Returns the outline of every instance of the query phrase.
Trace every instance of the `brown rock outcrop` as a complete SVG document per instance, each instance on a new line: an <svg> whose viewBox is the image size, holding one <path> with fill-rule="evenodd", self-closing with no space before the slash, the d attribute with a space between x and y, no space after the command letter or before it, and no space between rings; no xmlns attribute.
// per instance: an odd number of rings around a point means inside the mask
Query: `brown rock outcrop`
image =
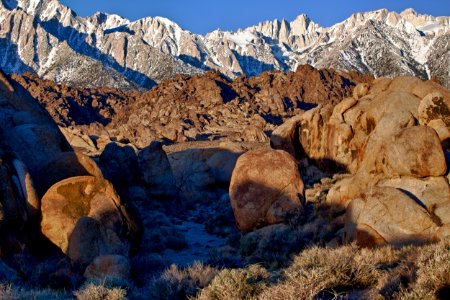
<svg viewBox="0 0 450 300"><path fill-rule="evenodd" d="M438 229L438 225L433 220L427 211L406 194L395 188L384 187L384 188L377 187L371 189L363 199L355 199L351 203L346 216L346 234L349 241L355 240L360 246L369 246L389 244L394 245L401 245L411 243L420 243L432 240Z"/></svg>
<svg viewBox="0 0 450 300"><path fill-rule="evenodd" d="M262 149L247 152L240 157L237 162L231 179L230 190L230 197L233 210L238 228L243 232L247 232L265 225L277 224L283 222L289 214L295 214L302 210L302 204L304 192L304 186L295 159L289 154L281 150L270 150Z"/></svg>
<svg viewBox="0 0 450 300"><path fill-rule="evenodd" d="M129 205L120 200L111 184L104 179L102 173L93 160L82 154L74 152L50 116L23 87L0 72L0 163L0 175L2 179L2 211L4 215L1 230L6 231L9 241L15 241L17 252L27 248L22 243L32 248L38 248L34 244L42 234L63 251L74 262L85 266L100 254L115 254L128 255L128 249L139 241L140 233L139 219L130 213ZM41 228L37 225L42 214Z"/></svg>
<svg viewBox="0 0 450 300"><path fill-rule="evenodd" d="M185 76L179 75L174 79L163 82L144 94L132 91L128 92L106 88L96 88L84 89L57 85L47 80L41 80L34 75L28 74L14 76L15 80L28 90L50 113L59 126L66 127L72 126L79 127L79 132L72 128L66 132L66 138L72 142L72 146L86 149L86 153L96 153L103 149L96 142L96 137L105 135L99 127L104 128L108 137L123 137L142 148L148 145L152 140L165 138L174 142L199 139L225 138L240 139L243 128L254 126L264 131L270 131L285 118L290 117L301 110L311 108L316 104L337 103L344 97L351 96L357 83L373 81L371 76L354 73L342 73L331 70L318 70L307 65L297 67L297 71L286 74L278 71L264 73L250 78L240 77L230 81L213 70L203 75ZM257 139L267 140L260 134Z"/></svg>
<svg viewBox="0 0 450 300"><path fill-rule="evenodd" d="M242 134L242 137L243 141L250 142L261 142L261 143L270 141L269 140L269 139L265 133L264 131L257 127L252 125L245 128Z"/></svg>
<svg viewBox="0 0 450 300"><path fill-rule="evenodd" d="M320 167L339 166L347 170L351 175L340 180L329 190L326 201L329 206L337 210L346 210L348 218L346 230L349 240L355 239L361 244L366 246L384 243L400 244L414 241L421 242L441 238L445 235L449 220L447 216L450 205L449 182L447 177L448 165L445 148L450 133L444 120L450 117L450 93L434 82L407 77L391 79L381 78L368 85L360 84L354 91L354 97L345 99L335 106L319 106L300 115L275 130L271 142L272 147L286 149L300 158L305 157ZM407 223L416 218L421 221L416 224Z"/></svg>
<svg viewBox="0 0 450 300"><path fill-rule="evenodd" d="M134 221L129 218L124 207L111 184L103 179L96 178L91 176L69 178L57 183L49 189L43 197L41 206L42 216L41 228L44 235L64 252L73 261L82 265L88 265L96 256L110 254L128 255L129 245L124 235L125 232L130 231L134 228Z"/></svg>

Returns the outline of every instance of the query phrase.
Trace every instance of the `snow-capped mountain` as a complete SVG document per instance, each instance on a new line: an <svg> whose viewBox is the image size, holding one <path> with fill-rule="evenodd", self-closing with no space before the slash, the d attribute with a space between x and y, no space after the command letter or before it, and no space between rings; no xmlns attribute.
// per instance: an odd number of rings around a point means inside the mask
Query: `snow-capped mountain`
<svg viewBox="0 0 450 300"><path fill-rule="evenodd" d="M19 73L33 69L41 77L74 85L98 85L130 88L138 86L149 87L155 82L172 77L178 73L192 74L212 69L217 70L230 77L242 75L256 75L267 70L290 71L305 63L315 66L372 73L376 76L390 76L413 74L425 79L434 76L450 88L450 17L436 17L418 14L412 8L399 13L383 10L354 14L346 20L333 26L325 28L312 21L305 15L301 15L291 22L274 20L261 23L255 26L233 32L217 30L202 36L182 29L175 23L162 17L144 18L133 22L119 16L101 13L85 18L79 17L69 8L54 0L0 0L0 48L4 54L0 59L0 67L7 72Z"/></svg>

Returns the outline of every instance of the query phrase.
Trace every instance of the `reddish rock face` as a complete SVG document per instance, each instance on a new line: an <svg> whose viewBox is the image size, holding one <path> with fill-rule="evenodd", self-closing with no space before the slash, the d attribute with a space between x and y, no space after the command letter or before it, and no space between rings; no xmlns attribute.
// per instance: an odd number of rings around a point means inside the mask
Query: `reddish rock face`
<svg viewBox="0 0 450 300"><path fill-rule="evenodd" d="M304 191L304 186L294 158L289 154L281 150L274 150L263 149L246 152L238 160L231 179L230 190L230 194L231 204L235 215L238 228L244 232L248 232L263 226L280 223L284 221L289 214L297 213L302 210L302 202Z"/></svg>
<svg viewBox="0 0 450 300"><path fill-rule="evenodd" d="M16 75L13 78L30 92L45 107L60 126L77 126L88 136L101 136L105 134L98 126L106 128L109 135L126 139L143 148L156 138L169 140L173 142L200 139L210 136L232 136L242 140L242 129L253 125L264 131L270 131L285 118L318 104L335 104L345 97L351 96L354 88L358 82L371 82L373 77L351 73L339 73L333 70L318 70L306 65L298 68L296 72L286 74L278 71L264 73L258 76L248 78L240 77L231 81L214 71L208 72L204 75L182 76L161 83L144 94L134 91L123 91L106 88L73 88L40 79L32 74ZM266 139L260 135L257 139Z"/></svg>
<svg viewBox="0 0 450 300"><path fill-rule="evenodd" d="M77 125L88 125L96 122L105 125L109 123L118 110L137 97L140 93L136 91L125 91L109 88L76 88L57 84L49 80L43 80L31 73L26 73L22 75L12 75L12 79L16 81L26 89L48 111L58 125L62 126Z"/></svg>

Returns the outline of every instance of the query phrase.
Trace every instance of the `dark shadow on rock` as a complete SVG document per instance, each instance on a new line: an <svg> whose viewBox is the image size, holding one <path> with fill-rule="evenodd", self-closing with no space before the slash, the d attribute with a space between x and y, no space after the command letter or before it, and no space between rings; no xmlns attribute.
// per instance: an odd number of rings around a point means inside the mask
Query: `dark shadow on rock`
<svg viewBox="0 0 450 300"><path fill-rule="evenodd" d="M129 28L128 25L123 25L118 27L107 29L103 32L106 34L109 34L118 32L121 33L126 33L132 35L136 34L135 33L135 31Z"/></svg>
<svg viewBox="0 0 450 300"><path fill-rule="evenodd" d="M0 68L5 72L10 74L13 73L22 73L30 71L35 72L32 68L24 63L20 58L18 50L18 46L10 41L9 39L5 38L0 38L0 49L2 49L2 55L0 59Z"/></svg>
<svg viewBox="0 0 450 300"><path fill-rule="evenodd" d="M436 293L436 298L439 300L450 299L450 285L446 285L448 286L444 286L438 289Z"/></svg>
<svg viewBox="0 0 450 300"><path fill-rule="evenodd" d="M299 109L306 110L304 111L310 110L318 106L317 105L317 104L301 101L300 100L297 104L297 106Z"/></svg>
<svg viewBox="0 0 450 300"><path fill-rule="evenodd" d="M276 70L274 66L263 62L251 56L242 55L237 52L238 51L232 50L233 55L235 56L238 61L239 62L244 74L247 76L255 76L265 71L271 71ZM240 75L244 75L242 74L237 74Z"/></svg>
<svg viewBox="0 0 450 300"><path fill-rule="evenodd" d="M279 126L283 124L283 119L279 114L269 113L263 113L261 114L260 114L265 121L271 124L273 124L277 126Z"/></svg>
<svg viewBox="0 0 450 300"><path fill-rule="evenodd" d="M184 54L183 54L177 57L184 62L197 68L203 69L203 70L207 71L212 70L211 68L206 66L203 61L204 61L205 55L203 52L201 55L201 59L200 59Z"/></svg>
<svg viewBox="0 0 450 300"><path fill-rule="evenodd" d="M222 82L218 81L216 81L216 84L220 87L221 91L220 93L224 103L227 103L232 100L239 96L232 88L231 86Z"/></svg>
<svg viewBox="0 0 450 300"><path fill-rule="evenodd" d="M13 9L17 8L18 4L18 1L16 0L5 0L7 1L2 0L3 5L9 10L13 10Z"/></svg>

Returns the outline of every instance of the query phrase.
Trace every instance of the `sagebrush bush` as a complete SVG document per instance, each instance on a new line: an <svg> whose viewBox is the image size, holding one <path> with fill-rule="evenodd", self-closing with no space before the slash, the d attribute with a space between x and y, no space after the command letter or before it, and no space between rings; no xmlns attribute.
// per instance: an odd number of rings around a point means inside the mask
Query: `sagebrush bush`
<svg viewBox="0 0 450 300"><path fill-rule="evenodd" d="M303 246L303 238L300 232L289 226L281 224L263 228L245 235L241 237L240 244L240 254L243 256L248 258L251 263L261 263L269 267L278 267L287 265L291 259L291 254L299 252Z"/></svg>
<svg viewBox="0 0 450 300"><path fill-rule="evenodd" d="M265 288L269 275L266 269L258 265L252 265L245 269L226 269L220 272L214 279L208 287L202 290L196 299L203 300L219 300L242 299L253 299Z"/></svg>
<svg viewBox="0 0 450 300"><path fill-rule="evenodd" d="M154 279L150 287L150 291L144 291L147 295L147 299L185 299L196 295L200 290L208 285L219 272L219 270L213 267L197 262L191 266L186 268L181 268L175 265L170 266L159 278Z"/></svg>
<svg viewBox="0 0 450 300"><path fill-rule="evenodd" d="M284 279L281 283L273 285L264 291L260 298L263 299L311 299L319 295L319 293L329 291L333 293L337 290L348 289L362 289L374 286L377 282L379 274L376 265L376 261L370 256L364 257L367 253L360 252L356 246L351 245L335 249L331 249L315 247L306 250L296 257L290 267L283 271L283 275Z"/></svg>
<svg viewBox="0 0 450 300"><path fill-rule="evenodd" d="M100 285L92 284L88 284L78 291L74 292L75 297L79 300L123 300L127 299L127 293L125 289L116 287L109 287L104 285L98 284Z"/></svg>
<svg viewBox="0 0 450 300"><path fill-rule="evenodd" d="M415 278L414 282L397 294L397 298L402 299L450 299L450 240L448 240L435 245L431 245L420 247L414 253L408 257L408 261L414 262L415 271Z"/></svg>

